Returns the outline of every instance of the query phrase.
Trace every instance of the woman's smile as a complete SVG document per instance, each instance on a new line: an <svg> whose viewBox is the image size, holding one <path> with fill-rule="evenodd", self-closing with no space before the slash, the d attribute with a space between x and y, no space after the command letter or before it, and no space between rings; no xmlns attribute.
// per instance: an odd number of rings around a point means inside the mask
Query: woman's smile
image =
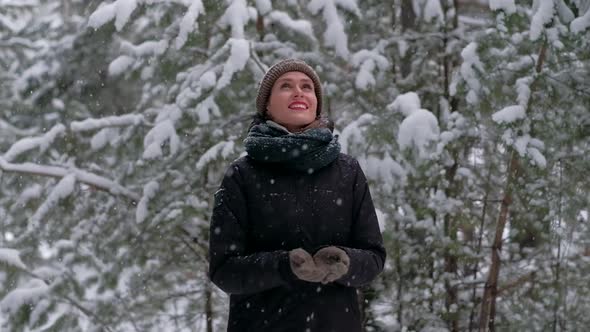
<svg viewBox="0 0 590 332"><path fill-rule="evenodd" d="M300 111L304 111L309 109L307 103L300 101L295 101L290 104L289 104L288 108L293 110Z"/></svg>

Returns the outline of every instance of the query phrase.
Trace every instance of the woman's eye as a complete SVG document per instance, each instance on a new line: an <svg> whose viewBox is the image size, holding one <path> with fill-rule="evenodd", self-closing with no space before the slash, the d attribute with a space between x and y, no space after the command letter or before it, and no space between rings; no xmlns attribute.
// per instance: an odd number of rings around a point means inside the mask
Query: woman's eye
<svg viewBox="0 0 590 332"><path fill-rule="evenodd" d="M312 89L312 86L308 84L305 84L303 87L303 89L310 90Z"/></svg>
<svg viewBox="0 0 590 332"><path fill-rule="evenodd" d="M284 88L289 88L290 86L290 84L286 83L284 83L279 87Z"/></svg>

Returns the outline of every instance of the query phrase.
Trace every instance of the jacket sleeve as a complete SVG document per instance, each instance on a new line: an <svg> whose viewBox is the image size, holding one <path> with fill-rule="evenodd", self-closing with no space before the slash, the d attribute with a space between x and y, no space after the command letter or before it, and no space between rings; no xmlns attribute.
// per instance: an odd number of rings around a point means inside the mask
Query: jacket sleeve
<svg viewBox="0 0 590 332"><path fill-rule="evenodd" d="M350 259L350 264L348 273L335 282L343 285L353 287L361 287L371 282L382 271L386 257L386 252L383 246L383 242L375 210L369 190L368 184L364 174L359 164L355 159L356 175L353 192L353 228L351 231L351 239L348 247L338 246L347 253Z"/></svg>
<svg viewBox="0 0 590 332"><path fill-rule="evenodd" d="M226 173L219 189L215 194L209 234L209 276L213 283L227 293L232 294L242 294L255 293L286 284L296 278L290 270L288 251L259 252L247 254L246 226L248 217L246 200L240 184L238 167L232 164Z"/></svg>

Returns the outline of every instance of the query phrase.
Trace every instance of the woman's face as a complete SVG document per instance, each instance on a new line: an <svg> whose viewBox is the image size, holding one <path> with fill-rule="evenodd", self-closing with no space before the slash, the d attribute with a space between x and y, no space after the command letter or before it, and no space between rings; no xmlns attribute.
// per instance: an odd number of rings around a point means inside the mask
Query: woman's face
<svg viewBox="0 0 590 332"><path fill-rule="evenodd" d="M272 88L267 107L269 118L275 122L282 125L292 132L296 132L314 121L316 117L317 103L313 82L307 75L301 72L292 71L294 72L288 72L280 76L275 82Z"/></svg>

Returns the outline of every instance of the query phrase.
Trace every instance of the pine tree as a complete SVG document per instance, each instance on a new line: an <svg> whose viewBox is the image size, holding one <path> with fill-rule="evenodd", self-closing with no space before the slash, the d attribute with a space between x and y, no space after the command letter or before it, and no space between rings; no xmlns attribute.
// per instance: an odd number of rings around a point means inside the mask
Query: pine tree
<svg viewBox="0 0 590 332"><path fill-rule="evenodd" d="M225 329L227 296L207 281L208 222L214 193L228 164L243 153L242 142L254 111L257 84L268 66L285 57L303 58L317 70L324 85L326 114L335 120L343 151L358 158L369 179L389 257L384 273L368 288L361 290L361 307L367 330L579 330L588 325L588 228L589 109L589 1L575 0L469 2L444 0L356 1L352 0L266 1L229 0L224 2L121 0L85 3L53 0L20 2L0 0L0 211L0 310L1 330L81 330L88 331Z"/></svg>

